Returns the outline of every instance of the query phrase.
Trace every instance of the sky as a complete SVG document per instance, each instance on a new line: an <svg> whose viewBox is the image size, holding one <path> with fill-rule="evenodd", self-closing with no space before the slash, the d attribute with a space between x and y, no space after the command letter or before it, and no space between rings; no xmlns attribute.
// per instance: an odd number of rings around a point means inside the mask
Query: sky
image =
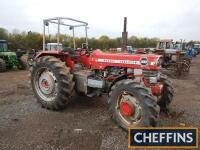
<svg viewBox="0 0 200 150"><path fill-rule="evenodd" d="M7 30L11 32L15 29L22 31L34 31L42 33L42 20L46 18L59 17L69 17L88 22L89 24L88 37L98 37L102 35L107 35L111 37L120 37L123 29L123 18L127 16L127 28L129 37L133 35L140 37L151 37L149 38L157 37L163 39L173 39L178 40L182 39L189 40L200 40L200 0L0 0L0 27L6 28ZM71 34L71 31L62 29L62 33ZM50 33L55 31L55 26L50 26ZM79 30L75 32L77 36L82 35Z"/></svg>

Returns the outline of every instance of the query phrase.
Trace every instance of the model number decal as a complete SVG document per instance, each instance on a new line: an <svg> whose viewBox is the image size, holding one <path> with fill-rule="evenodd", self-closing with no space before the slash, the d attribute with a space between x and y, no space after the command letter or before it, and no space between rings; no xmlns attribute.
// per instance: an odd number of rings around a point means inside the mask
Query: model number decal
<svg viewBox="0 0 200 150"><path fill-rule="evenodd" d="M120 60L106 59L97 59L97 62L109 63L113 63L124 64L133 64L140 65L140 61L136 61L124 60Z"/></svg>

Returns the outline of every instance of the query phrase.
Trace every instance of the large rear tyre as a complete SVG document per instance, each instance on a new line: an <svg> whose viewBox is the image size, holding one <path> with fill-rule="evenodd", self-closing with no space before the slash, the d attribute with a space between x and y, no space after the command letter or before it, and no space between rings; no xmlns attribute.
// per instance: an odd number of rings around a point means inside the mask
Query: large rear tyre
<svg viewBox="0 0 200 150"><path fill-rule="evenodd" d="M161 96L158 100L158 105L160 106L161 110L168 110L169 108L169 106L173 99L174 91L172 86L172 82L166 77L168 76L162 75L161 76L161 81L163 84L163 88Z"/></svg>
<svg viewBox="0 0 200 150"><path fill-rule="evenodd" d="M0 72L5 72L6 70L6 64L4 60L0 58Z"/></svg>
<svg viewBox="0 0 200 150"><path fill-rule="evenodd" d="M51 56L43 56L45 57L38 58L35 63L33 63L31 74L31 82L33 90L36 96L39 103L44 107L48 109L55 110L59 110L64 108L68 103L69 102L73 92L74 88L73 76L70 74L69 70L63 62L56 58Z"/></svg>
<svg viewBox="0 0 200 150"><path fill-rule="evenodd" d="M129 127L140 126L156 126L157 124L157 119L159 115L160 108L157 104L157 100L150 94L148 89L144 87L137 83L133 82L133 80L125 79L127 80L122 80L113 85L109 94L109 98L108 101L110 105L110 109L112 113L112 116L115 122L121 127L127 131Z"/></svg>

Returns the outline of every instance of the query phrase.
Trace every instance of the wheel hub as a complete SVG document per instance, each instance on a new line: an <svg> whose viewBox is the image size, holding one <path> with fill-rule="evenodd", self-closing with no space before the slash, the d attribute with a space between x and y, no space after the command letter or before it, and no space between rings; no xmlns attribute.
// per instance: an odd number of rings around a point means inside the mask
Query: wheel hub
<svg viewBox="0 0 200 150"><path fill-rule="evenodd" d="M49 84L47 80L44 79L41 84L42 84L43 87L47 89L49 88Z"/></svg>
<svg viewBox="0 0 200 150"><path fill-rule="evenodd" d="M128 117L128 116L132 116L134 112L134 106L129 102L121 102L120 107L120 111L122 115Z"/></svg>
<svg viewBox="0 0 200 150"><path fill-rule="evenodd" d="M140 104L137 98L133 95L132 95L126 91L122 91L124 92L121 92L117 100L117 103L116 108L119 114L119 115L126 124L130 126L131 125L136 125L141 121L142 115L142 109Z"/></svg>
<svg viewBox="0 0 200 150"><path fill-rule="evenodd" d="M39 80L39 88L41 89L42 93L47 94L51 94L54 89L55 85L55 80L53 74L51 72L45 71L47 72L43 72L40 77Z"/></svg>

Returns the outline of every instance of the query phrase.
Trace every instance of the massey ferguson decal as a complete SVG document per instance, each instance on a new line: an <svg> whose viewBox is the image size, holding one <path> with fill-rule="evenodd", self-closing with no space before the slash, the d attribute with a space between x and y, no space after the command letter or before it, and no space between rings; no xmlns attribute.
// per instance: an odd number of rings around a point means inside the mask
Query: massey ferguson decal
<svg viewBox="0 0 200 150"><path fill-rule="evenodd" d="M140 65L140 61L136 61L126 60L121 60L107 59L98 59L95 61L105 63L112 63L125 64L131 64Z"/></svg>
<svg viewBox="0 0 200 150"><path fill-rule="evenodd" d="M147 58L141 58L140 62L142 66L143 65L147 65Z"/></svg>

